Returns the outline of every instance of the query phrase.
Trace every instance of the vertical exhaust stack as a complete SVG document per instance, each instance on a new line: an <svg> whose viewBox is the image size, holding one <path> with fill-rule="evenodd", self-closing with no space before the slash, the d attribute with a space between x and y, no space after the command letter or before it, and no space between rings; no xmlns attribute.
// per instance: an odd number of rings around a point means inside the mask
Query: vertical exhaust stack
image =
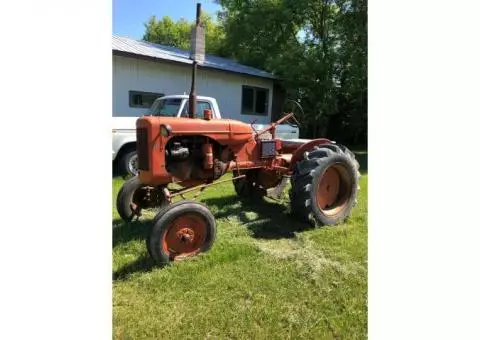
<svg viewBox="0 0 480 340"><path fill-rule="evenodd" d="M201 4L197 2L196 13L196 24L191 33L191 53L189 58L193 60L192 69L192 76L191 89L189 97L189 118L195 118L196 108L196 83L197 63L203 63L204 59L205 51L205 37L203 28L200 21L201 9Z"/></svg>

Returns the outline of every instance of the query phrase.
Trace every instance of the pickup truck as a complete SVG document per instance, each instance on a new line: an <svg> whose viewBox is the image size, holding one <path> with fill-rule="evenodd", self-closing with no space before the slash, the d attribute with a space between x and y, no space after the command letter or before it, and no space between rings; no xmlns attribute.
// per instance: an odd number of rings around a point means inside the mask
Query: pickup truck
<svg viewBox="0 0 480 340"><path fill-rule="evenodd" d="M136 145L136 122L139 117L113 117L112 136L112 161L118 160L119 169L121 174L127 174L136 175L138 172L137 166ZM156 99L152 105L147 115L177 117L188 117L188 107L189 95L170 95ZM197 104L196 113L197 117L202 118L204 109L210 109L213 115L213 119L221 119L221 114L216 99L211 97L197 96ZM295 140L299 138L299 131L298 127L288 124L279 124L276 129L276 137L285 140ZM268 126L268 124L252 124L253 129L260 130Z"/></svg>

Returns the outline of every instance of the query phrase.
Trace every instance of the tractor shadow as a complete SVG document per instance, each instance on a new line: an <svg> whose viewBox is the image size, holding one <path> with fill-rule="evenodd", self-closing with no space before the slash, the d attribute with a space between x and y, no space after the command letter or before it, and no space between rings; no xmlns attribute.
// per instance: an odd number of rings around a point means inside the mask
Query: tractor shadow
<svg viewBox="0 0 480 340"><path fill-rule="evenodd" d="M117 270L113 272L112 277L113 281L122 281L128 279L131 274L136 273L146 273L151 271L156 268L159 268L150 257L144 255L132 262L131 262Z"/></svg>
<svg viewBox="0 0 480 340"><path fill-rule="evenodd" d="M203 200L206 205L214 210L214 215L216 219L226 219L230 220L233 218L248 229L254 238L265 239L270 239L293 238L296 232L306 231L314 228L314 226L300 221L289 213L287 206L280 202L275 201L269 198L259 199L248 199L240 198L235 195L219 198L211 198Z"/></svg>
<svg viewBox="0 0 480 340"><path fill-rule="evenodd" d="M144 244L147 237L150 232L151 226L151 220L143 220L127 223L120 219L115 219L112 223L113 227L112 246L114 248L119 245L137 240ZM158 267L148 255L142 255L134 261L129 263L112 273L112 277L113 281L127 280L130 274L143 272L144 273L149 272Z"/></svg>
<svg viewBox="0 0 480 340"><path fill-rule="evenodd" d="M127 223L120 219L115 219L112 223L113 227L112 240L112 247L115 247L120 244L127 243L133 240L138 240L144 242L150 231L151 225L152 220L144 220L131 222Z"/></svg>
<svg viewBox="0 0 480 340"><path fill-rule="evenodd" d="M241 199L235 195L218 198L211 198L202 200L204 204L211 208L216 220L221 219L231 220L233 217L239 225L238 227L246 227L254 238L261 239L271 239L293 238L296 232L306 231L315 227L307 223L302 223L288 213L288 208L284 204L267 199L257 199L253 200ZM152 224L152 220L143 220L127 223L120 219L116 219L112 221L113 229L112 246L115 247L131 241L137 240L145 244L145 240L150 232ZM112 273L113 282L118 281L127 280L131 274L138 273L146 273L160 267L146 254L125 265Z"/></svg>

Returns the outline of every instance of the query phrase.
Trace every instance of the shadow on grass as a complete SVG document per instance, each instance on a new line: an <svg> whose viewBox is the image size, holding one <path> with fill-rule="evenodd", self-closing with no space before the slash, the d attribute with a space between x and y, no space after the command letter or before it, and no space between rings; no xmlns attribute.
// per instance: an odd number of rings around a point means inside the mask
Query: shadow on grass
<svg viewBox="0 0 480 340"><path fill-rule="evenodd" d="M300 222L300 221L287 212L287 208L284 204L275 202L268 199L242 199L235 195L219 198L210 198L203 201L209 207L214 207L220 211L214 214L216 219L235 217L243 225L247 227L255 238L269 239L292 238L295 232L303 231L314 228L309 224ZM256 215L253 219L250 214Z"/></svg>
<svg viewBox="0 0 480 340"><path fill-rule="evenodd" d="M268 199L258 199L254 200L240 199L235 195L218 198L211 198L203 200L204 203L215 211L214 215L216 220L221 219L229 219L234 216L239 223L238 228L246 227L254 238L270 239L293 238L296 232L308 230L314 227L309 224L300 222L287 212L287 207L281 203L273 202ZM126 223L118 219L113 221L113 247L134 240L138 240L144 243L151 229L151 221L138 221ZM127 279L131 274L141 272L148 272L155 268L159 268L149 256L142 256L134 261L113 272L113 280L118 281ZM253 219L252 213L256 215Z"/></svg>
<svg viewBox="0 0 480 340"><path fill-rule="evenodd" d="M151 220L140 221L136 221L127 223L120 219L116 219L112 221L113 226L113 230L112 245L114 247L122 243L126 243L133 240L145 240L148 235L150 231L151 225Z"/></svg>
<svg viewBox="0 0 480 340"><path fill-rule="evenodd" d="M127 279L131 274L136 273L144 273L149 272L155 268L159 268L151 258L147 256L143 256L130 263L122 267L118 270L113 273L112 277L113 281L121 281Z"/></svg>
<svg viewBox="0 0 480 340"><path fill-rule="evenodd" d="M113 230L112 245L113 247L134 240L142 241L143 245L151 229L151 221L147 220L143 221L138 221L127 223L120 219L115 219L113 222ZM156 266L153 260L148 256L141 256L141 257L113 272L112 277L113 281L126 280L130 274L140 272L148 272L155 268Z"/></svg>

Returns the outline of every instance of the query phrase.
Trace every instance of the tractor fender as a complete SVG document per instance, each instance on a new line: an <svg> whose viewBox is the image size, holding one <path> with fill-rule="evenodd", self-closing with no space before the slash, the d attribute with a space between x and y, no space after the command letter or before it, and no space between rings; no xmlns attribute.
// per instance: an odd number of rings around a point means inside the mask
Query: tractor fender
<svg viewBox="0 0 480 340"><path fill-rule="evenodd" d="M323 144L334 144L335 142L325 138L317 138L319 139L314 139L307 142L294 151L291 158L289 169L292 170L294 166L296 163L304 158L304 153L313 150L314 147Z"/></svg>

